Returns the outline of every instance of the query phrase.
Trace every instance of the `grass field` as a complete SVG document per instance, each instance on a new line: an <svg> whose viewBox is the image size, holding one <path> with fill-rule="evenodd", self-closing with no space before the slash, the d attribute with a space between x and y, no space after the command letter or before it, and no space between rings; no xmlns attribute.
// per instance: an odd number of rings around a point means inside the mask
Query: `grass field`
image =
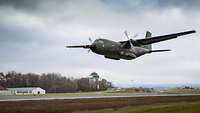
<svg viewBox="0 0 200 113"><path fill-rule="evenodd" d="M86 111L74 112L77 113L200 113L200 101L196 101L198 102L183 102L169 103L163 104L149 105L133 107L134 106L130 107L127 107L115 109L108 109L98 110Z"/></svg>
<svg viewBox="0 0 200 113"><path fill-rule="evenodd" d="M44 95L40 95L43 96L64 96L73 97L76 96L74 97L81 96L131 96L139 94L142 94L140 93L134 92L136 93L128 92L112 92L104 91L100 91L98 92L84 92L70 93L48 93ZM151 94L149 93L141 93L144 94ZM154 94L156 94L155 92Z"/></svg>
<svg viewBox="0 0 200 113"><path fill-rule="evenodd" d="M0 113L200 113L200 97L199 95L193 96L157 96L137 97L109 98L105 98L77 99L55 100L39 100L19 101L4 101L0 102Z"/></svg>

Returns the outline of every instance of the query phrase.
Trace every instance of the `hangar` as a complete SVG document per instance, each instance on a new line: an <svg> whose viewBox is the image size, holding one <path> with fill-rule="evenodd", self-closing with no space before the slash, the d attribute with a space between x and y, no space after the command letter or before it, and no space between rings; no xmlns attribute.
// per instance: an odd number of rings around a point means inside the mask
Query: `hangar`
<svg viewBox="0 0 200 113"><path fill-rule="evenodd" d="M9 92L10 90L11 94L44 94L47 92L45 90L39 87L23 87L19 88L7 88Z"/></svg>

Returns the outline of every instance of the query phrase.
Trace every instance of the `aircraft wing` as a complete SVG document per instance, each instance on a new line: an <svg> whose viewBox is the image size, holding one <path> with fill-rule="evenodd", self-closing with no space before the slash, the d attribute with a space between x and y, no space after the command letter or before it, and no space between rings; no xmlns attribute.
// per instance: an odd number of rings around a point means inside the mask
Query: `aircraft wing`
<svg viewBox="0 0 200 113"><path fill-rule="evenodd" d="M146 45L159 42L162 41L163 41L176 38L179 36L185 35L197 32L194 30L192 30L190 31L181 32L177 33L171 34L159 36L151 37L152 38L138 39L133 41L133 40L130 41L134 44L133 45L141 46L142 45ZM125 43L128 41L121 41L120 43L124 44Z"/></svg>
<svg viewBox="0 0 200 113"><path fill-rule="evenodd" d="M71 48L90 48L92 46L90 45L79 45L77 46L66 46L64 47Z"/></svg>
<svg viewBox="0 0 200 113"><path fill-rule="evenodd" d="M191 31L188 31L182 32L171 34L159 36L152 37L150 38L140 39L136 40L137 43L143 45L145 45L155 43L162 41L169 40L170 39L177 38L179 36L185 35L197 32L194 30Z"/></svg>

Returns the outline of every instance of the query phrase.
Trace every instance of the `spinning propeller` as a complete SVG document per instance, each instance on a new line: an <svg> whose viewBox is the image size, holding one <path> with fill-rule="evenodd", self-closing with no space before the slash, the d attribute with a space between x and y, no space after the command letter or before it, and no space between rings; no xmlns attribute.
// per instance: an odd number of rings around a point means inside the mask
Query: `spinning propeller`
<svg viewBox="0 0 200 113"><path fill-rule="evenodd" d="M131 45L131 49L132 48L134 47L132 42L137 42L134 40L132 40L138 36L138 34L135 34L133 37L133 39L130 38L127 32L128 31L124 31L124 33L128 40L130 45Z"/></svg>

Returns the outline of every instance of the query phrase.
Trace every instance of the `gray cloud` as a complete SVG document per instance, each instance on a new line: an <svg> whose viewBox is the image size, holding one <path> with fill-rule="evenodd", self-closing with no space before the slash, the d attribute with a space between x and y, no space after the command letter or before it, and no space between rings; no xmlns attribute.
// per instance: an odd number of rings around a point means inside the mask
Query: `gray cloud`
<svg viewBox="0 0 200 113"><path fill-rule="evenodd" d="M135 11L141 10L139 11L152 10L161 10L175 7L176 8L180 8L184 10L190 10L197 11L195 10L199 9L200 1L198 0L190 0L192 1L184 0L155 0L151 1L147 0L136 0L132 1L128 0L103 0L105 4L109 6L118 11L122 10L125 11L130 11L137 10Z"/></svg>
<svg viewBox="0 0 200 113"><path fill-rule="evenodd" d="M197 52L199 47L199 33L194 34L173 40L168 41L153 45L153 48L157 49L164 48L169 48L173 50L172 52L162 53L157 53L144 56L132 61L115 61L106 59L101 56L96 55L92 53L87 54L87 50L78 49L74 50L65 49L63 45L80 44L88 44L88 37L92 36L93 40L99 36L113 40L126 40L122 33L124 30L128 30L132 34L139 33L139 38L143 38L146 30L152 31L154 35L159 35L193 29L200 31L199 27L200 23L200 14L197 5L199 2L195 0L191 2L186 0L180 1L164 1L157 0L153 1L145 0L133 0L135 1L123 0L116 1L108 0L103 0L92 1L88 0L84 1L79 0L69 1L27 1L0 1L0 49L1 53L0 62L0 68L3 71L15 70L25 72L36 72L40 73L45 72L50 72L54 71L69 75L75 75L76 77L89 74L89 72L96 71L102 75L103 77L115 82L129 83L134 80L138 83L194 83L200 82L197 80L200 68L200 60L199 62L200 53Z"/></svg>
<svg viewBox="0 0 200 113"><path fill-rule="evenodd" d="M33 0L35 1L29 0L16 0L18 1L14 0L8 0L10 1L6 0L0 0L0 6L8 6L13 7L17 9L20 8L18 9L31 10L39 8L38 7L38 4L42 1L38 0Z"/></svg>

